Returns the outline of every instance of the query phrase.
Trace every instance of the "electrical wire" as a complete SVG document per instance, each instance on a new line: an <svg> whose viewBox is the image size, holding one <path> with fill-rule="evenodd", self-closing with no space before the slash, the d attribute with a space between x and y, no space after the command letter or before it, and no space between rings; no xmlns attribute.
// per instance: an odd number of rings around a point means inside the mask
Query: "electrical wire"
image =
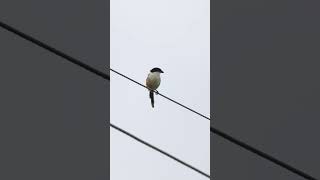
<svg viewBox="0 0 320 180"><path fill-rule="evenodd" d="M27 40L32 42L45 49L59 56L64 58L73 63L99 76L105 79L110 81L110 77L109 75L94 68L68 55L42 42L16 29L0 21L0 27L1 27ZM249 151L274 163L306 179L311 180L317 180L317 179L308 174L281 161L247 144L217 129L210 126L210 132L216 134L225 139L231 142L240 146ZM210 118L172 99L157 92L161 96L187 109L209 120ZM146 88L147 87L128 77L114 70L110 69L112 71Z"/></svg>
<svg viewBox="0 0 320 180"><path fill-rule="evenodd" d="M110 126L115 129L130 137L143 144L151 148L156 151L157 151L166 156L174 160L187 167L191 169L208 178L211 176L198 169L179 159L162 150L139 138L124 130L116 126L111 123L110 122Z"/></svg>
<svg viewBox="0 0 320 180"><path fill-rule="evenodd" d="M157 91L155 91L156 93L157 94L177 104L186 109L207 119L210 120L210 118L190 108L170 98L162 94ZM117 71L110 68L109 69L109 70L129 80L147 89L149 89L146 86L136 81L121 73L120 73Z"/></svg>
<svg viewBox="0 0 320 180"><path fill-rule="evenodd" d="M87 64L86 64L79 60L50 46L22 32L11 26L0 21L0 26L8 31L13 33L45 49L67 60L70 62L75 64L82 68L91 72L107 80L110 80L110 76L109 75L94 68Z"/></svg>
<svg viewBox="0 0 320 180"><path fill-rule="evenodd" d="M0 27L1 27L23 38L59 56L91 72L105 79L110 81L110 76L78 60L42 42L18 30L0 21ZM172 159L189 168L208 178L211 176L198 169L179 159L160 149L146 142L141 139L122 129L110 123L110 126L119 131L130 137L143 144L155 150Z"/></svg>
<svg viewBox="0 0 320 180"><path fill-rule="evenodd" d="M233 143L238 145L243 148L257 155L274 163L296 174L309 180L316 180L315 178L302 171L297 169L282 161L278 160L278 159L247 144L217 129L213 127L210 127L210 132L216 134L225 139ZM127 79L143 87L148 89L147 87L140 83L116 71L110 68L110 70ZM181 106L184 107L189 110L209 120L211 119L183 105ZM158 94L160 95L170 100L171 100L171 99L159 93ZM182 104L177 102L173 100L172 101L178 104L178 106Z"/></svg>
<svg viewBox="0 0 320 180"><path fill-rule="evenodd" d="M317 179L298 169L282 161L281 161L274 157L247 144L246 143L239 140L213 127L210 127L210 131L231 142L253 153L276 164L306 179L311 180L317 180Z"/></svg>

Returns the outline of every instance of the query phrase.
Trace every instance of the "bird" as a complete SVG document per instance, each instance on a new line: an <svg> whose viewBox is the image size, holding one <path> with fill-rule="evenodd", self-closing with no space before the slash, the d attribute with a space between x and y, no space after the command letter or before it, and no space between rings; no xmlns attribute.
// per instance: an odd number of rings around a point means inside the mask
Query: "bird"
<svg viewBox="0 0 320 180"><path fill-rule="evenodd" d="M160 86L161 81L160 74L163 73L164 73L160 68L156 67L152 69L151 68L150 72L147 77L146 81L146 85L149 90L149 96L151 100L151 105L153 109L154 107L154 92L159 93L155 90Z"/></svg>

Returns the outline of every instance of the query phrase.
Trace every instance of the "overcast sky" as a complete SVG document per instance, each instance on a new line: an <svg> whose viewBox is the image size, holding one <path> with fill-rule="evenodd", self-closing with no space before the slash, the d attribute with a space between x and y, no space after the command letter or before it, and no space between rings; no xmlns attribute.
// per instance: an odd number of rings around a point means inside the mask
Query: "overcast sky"
<svg viewBox="0 0 320 180"><path fill-rule="evenodd" d="M160 67L164 72L162 76L162 82L158 90L163 94L210 117L210 4L210 0L138 0L134 1L128 0L111 0L111 43L111 58L110 67L144 84L148 73L154 67ZM150 143L162 149L209 174L210 168L210 142L209 121L159 96L155 96L155 109L151 108L147 90L111 72L111 122ZM110 156L111 174L111 180L137 179L144 180L182 179L189 180L202 179L206 178L142 144L141 144L111 128Z"/></svg>
<svg viewBox="0 0 320 180"><path fill-rule="evenodd" d="M214 109L216 127L318 178L320 174L319 138L320 100L319 68L320 26L318 22L320 1L282 0L213 0L212 39L214 50L211 70L214 74L214 93L210 96L214 98L211 105ZM109 82L102 79L1 28L0 33L0 45L3 50L0 54L1 80L1 107L5 110L0 113L3 157L0 162L3 168L0 179L21 179L27 177L34 179L109 179L108 168L109 163L108 130L105 126L105 121L109 116ZM209 115L209 1L133 1L112 0L111 5L111 67L143 83L150 69L157 66L165 70L159 91L204 114ZM1 20L96 68L107 71L109 35L107 1L45 0L22 1L18 0L1 0L0 5ZM209 173L209 124L202 118L156 95L155 109L151 109L147 90L111 73L111 122L119 126L204 171ZM203 177L124 135L111 129L111 180L142 179L204 179ZM215 151L211 155L215 179L279 180L302 180L302 178L219 137L210 138Z"/></svg>
<svg viewBox="0 0 320 180"><path fill-rule="evenodd" d="M319 62L320 56L319 52L320 46L320 25L318 21L320 14L319 8L320 1L282 0L219 0L213 2L211 11L213 16L211 28L213 41L212 65L214 93L210 95L214 98L211 105L214 112L214 126L219 129L317 178L320 177L319 167L320 163L319 151L320 103ZM212 167L215 179L273 180L303 180L299 176L235 145L215 135L211 140L214 148Z"/></svg>

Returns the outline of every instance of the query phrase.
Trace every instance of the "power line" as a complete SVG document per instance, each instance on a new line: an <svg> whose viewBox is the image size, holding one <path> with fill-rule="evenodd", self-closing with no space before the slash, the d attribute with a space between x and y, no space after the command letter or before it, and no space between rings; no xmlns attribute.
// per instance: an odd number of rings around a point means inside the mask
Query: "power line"
<svg viewBox="0 0 320 180"><path fill-rule="evenodd" d="M38 40L14 28L0 21L0 27L2 27L10 32L11 32L47 50L83 68L109 81L110 81L110 77L109 75L94 68L62 52ZM162 150L146 142L126 131L110 123L110 126L143 144L163 154L172 159L189 168L197 172L202 175L207 177L210 178L210 176L209 175L177 158Z"/></svg>
<svg viewBox="0 0 320 180"><path fill-rule="evenodd" d="M111 123L110 122L110 126L119 131L134 139L139 142L151 148L156 151L157 151L166 156L174 160L187 167L191 169L208 178L211 176L198 169L179 159L162 150L139 138L124 130L116 126Z"/></svg>
<svg viewBox="0 0 320 180"><path fill-rule="evenodd" d="M58 50L28 35L0 21L0 27L1 27L29 41L61 57L69 61L70 62L75 64L97 75L107 80L110 80L110 76L82 62L77 59Z"/></svg>
<svg viewBox="0 0 320 180"><path fill-rule="evenodd" d="M156 90L156 94L157 94L177 104L186 109L203 117L204 118L208 119L209 121L210 119L210 118L190 108L170 98L162 94L157 91ZM109 70L129 80L147 89L149 89L146 86L136 81L121 73L120 73L117 71L110 68L109 69Z"/></svg>
<svg viewBox="0 0 320 180"><path fill-rule="evenodd" d="M297 169L282 161L278 160L278 159L247 144L223 132L222 131L210 126L210 133L214 133L227 140L242 147L243 148L253 153L270 161L292 172L309 180L316 180L315 178L302 171ZM163 96L164 97L193 112L209 120L211 119L207 117L185 106L180 103L173 100L159 93L159 95ZM143 87L148 89L147 87L140 83L116 71L110 68L110 70L127 79Z"/></svg>
<svg viewBox="0 0 320 180"><path fill-rule="evenodd" d="M0 27L2 27L7 30L27 40L32 42L45 49L59 56L64 58L73 63L99 76L105 79L110 81L110 77L109 75L94 68L68 55L42 42L6 24L0 21ZM296 174L309 180L317 180L317 179L308 174L301 171L263 152L254 148L243 142L215 128L211 127L210 128L210 133L214 133L227 140L242 147L247 150L268 160ZM159 93L159 95L185 108L209 120L211 119L207 117L178 102ZM145 86L122 74L111 69L110 70L128 79L137 84L146 88Z"/></svg>
<svg viewBox="0 0 320 180"><path fill-rule="evenodd" d="M272 162L304 178L310 180L317 180L317 179L298 169L284 162L279 160L274 157L247 144L246 143L239 140L213 127L210 127L210 131L231 142L255 154Z"/></svg>

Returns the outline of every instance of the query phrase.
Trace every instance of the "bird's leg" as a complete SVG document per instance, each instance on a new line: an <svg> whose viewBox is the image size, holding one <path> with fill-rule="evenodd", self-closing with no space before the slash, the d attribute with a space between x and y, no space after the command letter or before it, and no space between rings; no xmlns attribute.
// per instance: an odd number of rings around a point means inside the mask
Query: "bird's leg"
<svg viewBox="0 0 320 180"><path fill-rule="evenodd" d="M153 91L157 94L155 95L157 95L160 93L156 90Z"/></svg>

